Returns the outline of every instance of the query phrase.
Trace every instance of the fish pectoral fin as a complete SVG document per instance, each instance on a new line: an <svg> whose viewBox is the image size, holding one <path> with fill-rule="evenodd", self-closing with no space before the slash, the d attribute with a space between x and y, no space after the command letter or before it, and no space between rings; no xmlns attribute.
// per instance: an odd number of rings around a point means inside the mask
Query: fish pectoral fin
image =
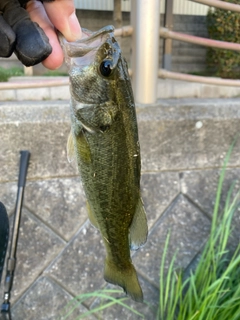
<svg viewBox="0 0 240 320"><path fill-rule="evenodd" d="M99 229L99 226L96 218L93 211L90 206L88 200L86 204L87 207L88 217L91 223L95 228Z"/></svg>
<svg viewBox="0 0 240 320"><path fill-rule="evenodd" d="M84 119L78 111L77 118L79 122L80 122L82 126L88 133L93 134L101 132L101 130L89 122Z"/></svg>
<svg viewBox="0 0 240 320"><path fill-rule="evenodd" d="M89 105L84 107L77 110L76 117L82 126L88 133L93 134L101 132L102 133L111 126L113 122L118 111L118 106L111 101L109 102L102 103L98 105Z"/></svg>
<svg viewBox="0 0 240 320"><path fill-rule="evenodd" d="M118 111L118 108L116 104L115 104L111 101L103 103L102 103L96 111L96 116L97 116L100 128L103 127L107 127L111 126L115 118Z"/></svg>
<svg viewBox="0 0 240 320"><path fill-rule="evenodd" d="M147 239L148 231L147 221L145 209L144 208L143 203L141 198L139 198L134 216L129 230L129 237L130 249L132 250L136 250L140 248L140 247L144 245Z"/></svg>
<svg viewBox="0 0 240 320"><path fill-rule="evenodd" d="M74 149L74 145L72 132L71 130L68 137L67 146L67 158L69 162L70 163L74 162L76 159Z"/></svg>

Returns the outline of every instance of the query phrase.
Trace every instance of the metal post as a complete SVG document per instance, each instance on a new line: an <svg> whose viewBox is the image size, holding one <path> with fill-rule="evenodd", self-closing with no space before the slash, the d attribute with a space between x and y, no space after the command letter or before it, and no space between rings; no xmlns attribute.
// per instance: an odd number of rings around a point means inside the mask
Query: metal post
<svg viewBox="0 0 240 320"><path fill-rule="evenodd" d="M32 66L28 67L24 66L24 75L27 76L33 76L33 67Z"/></svg>
<svg viewBox="0 0 240 320"><path fill-rule="evenodd" d="M117 28L121 28L122 26L122 13L121 0L114 0L114 6L113 15L114 27Z"/></svg>
<svg viewBox="0 0 240 320"><path fill-rule="evenodd" d="M114 0L114 5L113 16L113 20L115 29L118 29L122 27L122 11L121 0ZM121 45L122 39L120 38L119 37L118 42L121 48Z"/></svg>
<svg viewBox="0 0 240 320"><path fill-rule="evenodd" d="M132 84L136 102L142 104L152 104L156 102L157 98L157 86L159 58L159 38L160 16L160 0L132 0L131 11L131 23L133 27L132 44L132 54L131 65L133 73L132 76Z"/></svg>

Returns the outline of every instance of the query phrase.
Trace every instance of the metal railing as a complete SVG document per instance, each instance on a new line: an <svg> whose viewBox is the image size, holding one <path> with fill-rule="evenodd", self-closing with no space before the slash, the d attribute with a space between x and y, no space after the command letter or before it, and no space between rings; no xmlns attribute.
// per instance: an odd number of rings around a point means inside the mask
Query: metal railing
<svg viewBox="0 0 240 320"><path fill-rule="evenodd" d="M113 11L114 7L114 1L120 1L121 3L121 7L123 12L130 12L131 10L131 0L126 1L122 0L103 0L99 1L89 0L74 0L75 5L76 9L85 10L109 11ZM201 15L205 16L206 12L207 6L203 6L200 4L185 0L176 0L174 3L173 9L173 13L177 15ZM164 1L160 1L160 13L163 14L165 13L165 3ZM150 3L151 0L149 0Z"/></svg>
<svg viewBox="0 0 240 320"><path fill-rule="evenodd" d="M18 89L25 89L38 88L49 87L64 86L69 84L69 80L67 76L66 78L64 78L53 80L46 80L28 81L22 81L8 82L0 83L0 90L8 90L13 89L11 90Z"/></svg>
<svg viewBox="0 0 240 320"><path fill-rule="evenodd" d="M156 102L157 98L156 91L157 85L156 68L158 56L152 53L152 48L158 52L159 35L154 32L155 28L159 28L159 19L155 19L154 10L158 11L157 0L151 0L151 8L147 8L147 0L132 0L132 11L133 19L131 20L133 29L133 39L132 43L133 47L132 54L133 58L132 69L132 76L134 93L136 102L142 104L152 104ZM240 80L234 80L190 75L186 74L169 71L165 69L170 69L171 63L171 42L173 39L201 45L232 50L240 51L240 44L236 44L222 41L218 41L184 34L172 31L172 14L173 0L166 0L165 20L164 23L165 28L160 28L160 35L165 39L163 57L163 69L157 70L157 76L161 78L166 78L217 85L240 86ZM192 0L192 1L232 11L240 12L240 5L233 4L217 0ZM149 18L149 12L152 12L152 18ZM145 50L144 46L148 47L148 50ZM144 54L140 51L144 49Z"/></svg>
<svg viewBox="0 0 240 320"><path fill-rule="evenodd" d="M132 36L132 58L131 62L132 68L128 71L132 77L133 88L136 102L142 104L154 104L157 99L157 78L165 78L209 84L217 85L234 86L240 87L240 80L235 80L210 77L197 76L169 71L171 67L171 50L172 40L179 40L204 46L240 51L240 44L233 43L194 36L172 31L172 16L173 0L165 0L165 14L164 27L159 29L160 21L160 17L159 12L160 4L159 0L132 0L131 3L131 26L126 26L115 30L115 36L123 37ZM59 80L47 80L35 82L24 82L4 83L0 84L0 90L11 89L48 87L68 85L69 80L64 78ZM232 11L240 12L240 5L233 4L218 0L190 0L192 1L213 6ZM163 68L159 69L158 65L159 53L159 36L164 39Z"/></svg>
<svg viewBox="0 0 240 320"><path fill-rule="evenodd" d="M191 1L202 4L218 8L232 11L236 12L240 12L240 6L236 4L231 3L218 0L191 0Z"/></svg>

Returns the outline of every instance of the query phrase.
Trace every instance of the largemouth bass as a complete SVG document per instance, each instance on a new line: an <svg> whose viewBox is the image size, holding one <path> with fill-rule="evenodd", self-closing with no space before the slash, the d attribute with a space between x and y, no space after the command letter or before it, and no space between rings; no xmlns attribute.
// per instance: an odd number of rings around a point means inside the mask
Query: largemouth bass
<svg viewBox="0 0 240 320"><path fill-rule="evenodd" d="M113 34L114 27L108 26L94 33L84 29L85 37L75 42L68 42L60 36L61 43L65 54L65 60L68 66L70 81L71 101L70 105L71 113L71 131L68 141L68 156L71 160L75 156L86 196L89 218L92 224L100 230L107 253L105 262L104 277L106 281L120 286L136 301L143 301L143 296L136 272L131 260L130 248L136 250L146 242L148 230L146 216L140 193L140 170L141 166L137 122L133 95L126 62L122 56L120 48Z"/></svg>

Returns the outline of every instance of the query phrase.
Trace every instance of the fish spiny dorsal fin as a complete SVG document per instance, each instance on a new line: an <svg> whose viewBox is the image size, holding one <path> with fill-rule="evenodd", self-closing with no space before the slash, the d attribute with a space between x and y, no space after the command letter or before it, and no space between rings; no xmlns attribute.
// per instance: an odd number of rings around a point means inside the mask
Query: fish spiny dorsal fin
<svg viewBox="0 0 240 320"><path fill-rule="evenodd" d="M136 250L140 248L140 247L144 245L147 239L148 231L147 221L145 209L144 208L143 203L141 198L139 198L134 216L130 227L129 234L130 249L132 250Z"/></svg>
<svg viewBox="0 0 240 320"><path fill-rule="evenodd" d="M67 156L69 163L70 163L74 162L76 158L75 159L74 145L72 132L71 130L68 137L67 146Z"/></svg>

